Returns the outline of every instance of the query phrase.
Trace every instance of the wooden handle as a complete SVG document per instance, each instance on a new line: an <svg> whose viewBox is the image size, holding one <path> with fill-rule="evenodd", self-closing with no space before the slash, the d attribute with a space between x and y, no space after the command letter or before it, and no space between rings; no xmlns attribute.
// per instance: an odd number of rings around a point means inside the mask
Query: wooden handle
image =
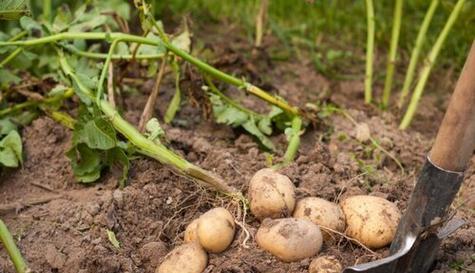
<svg viewBox="0 0 475 273"><path fill-rule="evenodd" d="M443 169L451 171L464 171L468 162L472 156L475 145L475 42L474 40L469 54L457 83L455 89L434 143L429 155L430 160L437 166Z"/></svg>

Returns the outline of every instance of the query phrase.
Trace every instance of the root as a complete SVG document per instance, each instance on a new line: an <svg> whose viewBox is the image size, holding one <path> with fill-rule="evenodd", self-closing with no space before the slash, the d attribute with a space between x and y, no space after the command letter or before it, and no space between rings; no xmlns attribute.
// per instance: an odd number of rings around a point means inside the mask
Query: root
<svg viewBox="0 0 475 273"><path fill-rule="evenodd" d="M346 239L347 240L352 242L358 245L370 253L375 256L379 256L378 254L367 247L362 243L359 240L349 237L343 233L340 232L330 228L322 226L318 226L322 229L328 232L330 232L338 235Z"/></svg>
<svg viewBox="0 0 475 273"><path fill-rule="evenodd" d="M235 222L243 231L245 235L245 237L241 244L243 248L247 249L251 248L247 245L247 241L251 238L250 233L246 227L246 223L247 209L246 200L239 200L239 203L242 203L242 207L243 211L242 216L242 222L235 220ZM238 205L238 216L240 216L241 212L241 206Z"/></svg>

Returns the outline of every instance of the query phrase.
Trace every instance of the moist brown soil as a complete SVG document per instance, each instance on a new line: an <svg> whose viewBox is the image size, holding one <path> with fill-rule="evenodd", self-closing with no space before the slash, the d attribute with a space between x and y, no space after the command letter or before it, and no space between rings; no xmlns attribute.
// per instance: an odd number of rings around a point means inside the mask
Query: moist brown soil
<svg viewBox="0 0 475 273"><path fill-rule="evenodd" d="M33 272L109 273L116 272L153 272L167 253L183 241L183 232L188 223L210 208L221 206L228 207L239 222L243 220L243 213L238 204L224 197L200 187L185 177L151 159L140 157L133 161L127 185L122 191L116 187L121 173L114 170L105 171L99 182L86 185L75 182L65 151L70 146L71 132L47 117L40 117L22 131L26 161L20 169L4 171L0 177L0 217L6 222ZM214 55L209 61L227 71L248 76L250 80L272 91L279 90L280 95L300 106L321 99L338 104L359 124L366 123L373 138L402 164L404 171L384 152L367 141L357 139L357 126L347 117L335 114L308 128L303 136L298 156L294 163L280 171L290 177L297 189L297 198L314 196L337 202L350 195L369 194L386 198L404 210L418 173L443 115L445 100L453 87L453 81L442 90L424 97L412 128L406 131L397 130L400 114L395 111L382 112L376 108L363 105L363 80L333 81L319 75L305 59L282 62L272 61L268 58L246 55L242 52L251 52L248 41L239 36L204 31L200 39L214 42L210 48ZM170 146L190 161L219 174L232 185L246 193L249 181L253 173L266 166L267 154L243 131L216 124L207 118L206 107L187 102L171 126L165 126ZM239 228L231 247L221 254L210 254L206 272L307 272L311 259L285 264L256 246L254 236L260 223L248 213L244 224L252 236L246 243L244 231ZM439 251L433 272L448 272L457 268L467 271L475 266L475 166L473 159L462 189L454 205L456 216L464 218L468 223L446 240ZM319 255L333 255L345 266L373 260L388 254L387 247L372 253L336 234L335 240L325 244ZM151 88L150 81L139 88L144 94L125 95L125 117L136 124ZM173 80L170 75L162 87L156 114L161 118L174 91ZM181 84L187 95L195 94L201 83L195 83L191 74ZM4 250L0 249L0 272L15 272ZM259 109L266 107L251 97L240 95L246 105ZM276 134L273 139L280 151L285 150L285 136ZM108 239L106 230L112 230L120 243L120 248L115 248ZM282 151L273 158L279 161ZM269 37L267 44L275 42Z"/></svg>

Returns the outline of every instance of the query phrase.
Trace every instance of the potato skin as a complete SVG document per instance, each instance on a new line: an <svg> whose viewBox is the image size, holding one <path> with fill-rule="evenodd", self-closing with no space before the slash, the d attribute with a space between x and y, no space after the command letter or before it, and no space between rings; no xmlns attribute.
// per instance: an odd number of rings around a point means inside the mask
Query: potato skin
<svg viewBox="0 0 475 273"><path fill-rule="evenodd" d="M287 217L291 215L295 206L295 187L289 178L269 168L258 170L250 181L249 186L248 195L250 203L250 210L255 217L261 220L268 218L276 218Z"/></svg>
<svg viewBox="0 0 475 273"><path fill-rule="evenodd" d="M309 266L309 273L340 273L342 270L342 266L341 264L336 257L332 256L321 256L312 260L312 261Z"/></svg>
<svg viewBox="0 0 475 273"><path fill-rule="evenodd" d="M308 197L298 201L295 208L293 216L295 218L300 218L309 220L318 225L332 229L340 232L344 232L346 223L345 222L345 217L341 209L338 204L333 203L324 199L315 197ZM322 229L322 234L325 241L330 240L332 238L330 233Z"/></svg>
<svg viewBox="0 0 475 273"><path fill-rule="evenodd" d="M368 247L374 249L383 247L391 243L395 235L398 223L401 217L401 213L395 204L383 198L373 196L359 195L347 198L341 202L341 206L346 218L347 224L346 234L351 237L356 239Z"/></svg>
<svg viewBox="0 0 475 273"><path fill-rule="evenodd" d="M256 234L256 240L258 245L263 249L278 257L281 260L285 262L291 262L314 256L320 251L322 244L322 236L319 227L310 221L304 219L286 218L280 219L265 219Z"/></svg>
<svg viewBox="0 0 475 273"><path fill-rule="evenodd" d="M155 273L200 273L204 271L207 265L208 259L207 253L203 249L199 244L195 243L188 243L177 247L165 256L164 260L160 265L155 271Z"/></svg>
<svg viewBox="0 0 475 273"><path fill-rule="evenodd" d="M199 219L197 226L197 233L199 242L204 249L212 253L219 253L224 251L231 243L234 237L235 231L235 226L234 219L230 212L224 208L219 207L210 210L202 215Z"/></svg>
<svg viewBox="0 0 475 273"><path fill-rule="evenodd" d="M191 222L190 222L185 230L184 235L184 242L187 243L194 242L198 242L197 228L199 219L198 217L197 219L195 219Z"/></svg>

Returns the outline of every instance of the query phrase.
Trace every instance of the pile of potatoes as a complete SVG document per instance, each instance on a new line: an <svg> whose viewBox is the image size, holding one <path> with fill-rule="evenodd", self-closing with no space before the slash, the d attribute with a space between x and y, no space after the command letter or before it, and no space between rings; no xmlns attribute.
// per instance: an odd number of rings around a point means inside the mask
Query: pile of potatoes
<svg viewBox="0 0 475 273"><path fill-rule="evenodd" d="M395 234L397 226L401 216L400 212L394 204L384 198L362 195L349 197L338 204L316 197L308 197L297 201L295 197L295 187L289 178L271 169L262 169L255 174L249 184L249 193L250 209L253 215L262 221L261 225L256 234L256 241L259 246L285 262L291 262L314 256L319 252L324 242L330 244L335 236L335 232L343 233L357 240L366 246L373 249L386 246L391 242Z"/></svg>
<svg viewBox="0 0 475 273"><path fill-rule="evenodd" d="M206 268L208 260L207 252L212 253L220 253L227 249L232 242L235 234L235 227L234 218L228 210L222 207L218 207L210 210L191 222L185 230L184 239L185 244L177 247L168 254L166 256L163 261L157 269L155 273L200 273Z"/></svg>
<svg viewBox="0 0 475 273"><path fill-rule="evenodd" d="M296 201L295 186L288 177L279 173L272 169L268 168L259 171L253 176L249 184L248 195L251 213L262 222L254 237L259 247L285 262L291 262L316 256L324 243L330 245L335 237L335 233L344 233L370 248L378 248L388 245L393 239L401 215L397 207L392 203L383 198L363 195L349 197L338 204L316 197L309 197ZM161 265L157 268L156 273L200 273L206 268L208 259L207 253L220 253L226 250L232 242L235 234L235 226L234 219L230 212L224 208L220 207L210 210L191 222L185 230L184 239L185 244L177 247L167 255ZM337 259L333 257L320 256L313 260L309 268L310 272L337 272L341 270L341 265Z"/></svg>

